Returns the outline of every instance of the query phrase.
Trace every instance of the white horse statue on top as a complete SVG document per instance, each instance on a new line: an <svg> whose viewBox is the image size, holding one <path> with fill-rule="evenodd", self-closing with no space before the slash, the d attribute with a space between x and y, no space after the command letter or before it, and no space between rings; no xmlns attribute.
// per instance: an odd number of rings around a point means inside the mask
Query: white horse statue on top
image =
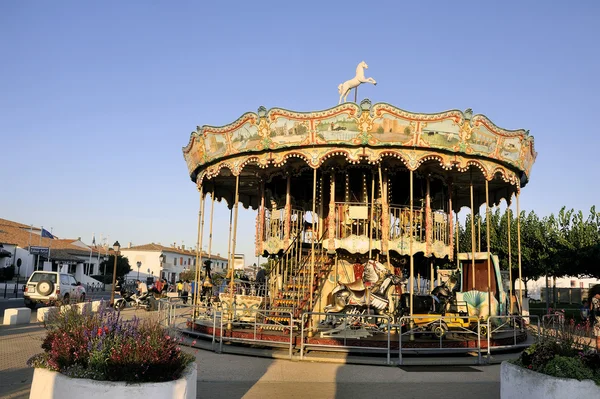
<svg viewBox="0 0 600 399"><path fill-rule="evenodd" d="M363 83L371 83L375 85L377 84L375 80L370 77L365 79L364 70L368 69L368 65L362 60L358 65L356 69L356 75L354 78L347 81L343 83L338 86L338 91L340 95L339 104L342 104L342 97L344 102L346 102L346 99L351 89L355 88Z"/></svg>

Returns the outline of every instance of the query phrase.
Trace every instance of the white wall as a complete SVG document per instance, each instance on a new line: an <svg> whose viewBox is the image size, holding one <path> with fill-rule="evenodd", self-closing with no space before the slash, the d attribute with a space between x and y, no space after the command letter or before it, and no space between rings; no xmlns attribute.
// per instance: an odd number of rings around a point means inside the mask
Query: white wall
<svg viewBox="0 0 600 399"><path fill-rule="evenodd" d="M580 283L583 283L583 288L589 289L590 285L600 284L600 279L588 278L579 279L578 277L565 277L556 279L556 288L580 288ZM541 290L545 289L546 285L546 281L545 277L543 277L534 281L528 281L527 286L529 297L537 300L541 299ZM523 284L517 278L514 289L518 290L520 283L525 291L525 285ZM549 277L549 287L553 287L553 279ZM575 287L571 287L571 281L575 279Z"/></svg>

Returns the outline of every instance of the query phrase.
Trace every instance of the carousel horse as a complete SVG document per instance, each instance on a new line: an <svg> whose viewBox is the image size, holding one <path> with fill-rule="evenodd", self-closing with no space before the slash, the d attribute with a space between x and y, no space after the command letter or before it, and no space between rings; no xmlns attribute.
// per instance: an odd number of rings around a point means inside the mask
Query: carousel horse
<svg viewBox="0 0 600 399"><path fill-rule="evenodd" d="M375 80L370 77L365 79L364 69L368 69L368 65L362 60L358 65L356 69L356 76L353 78L343 83L338 86L338 91L340 95L339 102L338 104L342 104L342 98L345 103L346 99L351 89L355 88L363 83L371 83L375 85L377 84Z"/></svg>
<svg viewBox="0 0 600 399"><path fill-rule="evenodd" d="M365 265L363 278L348 284L340 284L332 291L331 296L334 304L326 306L325 311L328 313L335 313L347 311L350 307L354 309L370 307L378 313L384 312L388 307L389 303L388 296L388 292L391 287L400 284L402 280L401 277L390 273L382 264L373 260L369 260Z"/></svg>

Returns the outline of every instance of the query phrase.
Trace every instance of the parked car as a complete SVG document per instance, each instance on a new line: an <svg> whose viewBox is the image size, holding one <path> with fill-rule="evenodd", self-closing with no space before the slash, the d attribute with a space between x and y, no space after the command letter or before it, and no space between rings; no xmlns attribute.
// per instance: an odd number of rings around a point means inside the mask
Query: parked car
<svg viewBox="0 0 600 399"><path fill-rule="evenodd" d="M25 286L24 295L25 306L34 309L38 303L47 304L53 304L57 302L68 303L74 301L84 301L86 294L85 288L70 274L47 271L35 271L30 276Z"/></svg>

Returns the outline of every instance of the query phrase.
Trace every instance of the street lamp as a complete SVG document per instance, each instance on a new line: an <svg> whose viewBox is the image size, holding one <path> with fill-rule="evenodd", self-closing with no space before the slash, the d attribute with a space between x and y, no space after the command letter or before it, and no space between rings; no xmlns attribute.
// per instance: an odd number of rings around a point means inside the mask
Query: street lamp
<svg viewBox="0 0 600 399"><path fill-rule="evenodd" d="M139 280L139 275L140 269L142 265L142 263L143 262L139 261L137 263L138 274L137 275L137 280Z"/></svg>
<svg viewBox="0 0 600 399"><path fill-rule="evenodd" d="M114 307L115 282L116 283L117 261L118 254L120 249L120 245L118 241L117 241L113 244L114 254L114 263L112 280L111 295L110 305Z"/></svg>

